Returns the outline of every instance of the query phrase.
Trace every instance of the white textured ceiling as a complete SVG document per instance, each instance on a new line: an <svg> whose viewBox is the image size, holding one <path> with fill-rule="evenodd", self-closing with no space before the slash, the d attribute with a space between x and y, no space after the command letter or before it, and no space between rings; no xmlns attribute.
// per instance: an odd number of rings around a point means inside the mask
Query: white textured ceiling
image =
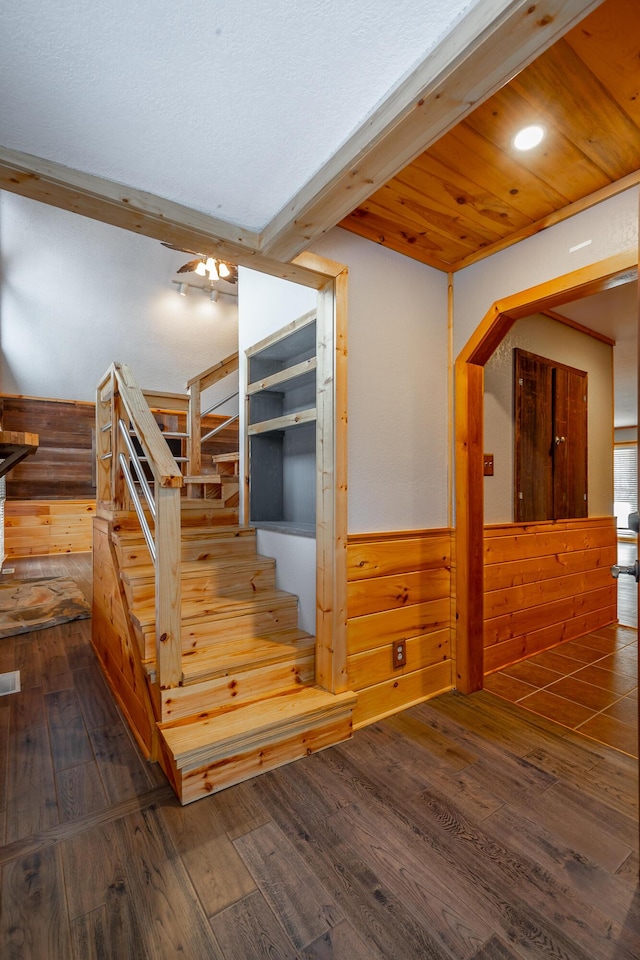
<svg viewBox="0 0 640 960"><path fill-rule="evenodd" d="M188 4L169 0L23 0L19 3L3 3L0 13L0 144L156 194L252 230L261 230L336 151L383 98L477 0L189 0Z"/></svg>

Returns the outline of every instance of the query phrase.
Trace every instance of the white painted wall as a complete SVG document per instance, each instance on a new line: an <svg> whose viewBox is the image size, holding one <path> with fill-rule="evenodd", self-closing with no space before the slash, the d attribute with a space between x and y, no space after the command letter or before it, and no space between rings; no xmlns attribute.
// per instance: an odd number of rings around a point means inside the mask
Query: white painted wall
<svg viewBox="0 0 640 960"><path fill-rule="evenodd" d="M348 325L348 529L350 533L445 527L448 523L448 386L447 275L336 227L312 246L313 252L349 266Z"/></svg>
<svg viewBox="0 0 640 960"><path fill-rule="evenodd" d="M96 383L113 360L128 362L139 384L144 388L182 392L187 379L237 349L237 301L224 296L216 303L197 291L181 298L171 282L175 270L189 258L184 254L168 250L156 241L6 192L0 192L0 247L2 270L0 309L0 390L5 393L75 400L94 400ZM230 393L229 381L219 386L219 397Z"/></svg>
<svg viewBox="0 0 640 960"><path fill-rule="evenodd" d="M454 356L457 356L495 301L624 251L638 248L638 188L635 187L469 267L454 274ZM571 253L570 248L589 240L589 245Z"/></svg>
<svg viewBox="0 0 640 960"><path fill-rule="evenodd" d="M313 636L316 632L316 583L315 579L316 561L316 538L293 536L274 531L258 529L257 534L258 553L276 558L276 587L298 596L298 626Z"/></svg>
<svg viewBox="0 0 640 960"><path fill-rule="evenodd" d="M613 356L611 346L546 317L538 315L517 321L485 367L484 424L484 450L494 454L494 476L484 478L485 523L511 523L514 518L514 373L513 349L517 347L587 372L588 378L588 516L610 516L613 508Z"/></svg>

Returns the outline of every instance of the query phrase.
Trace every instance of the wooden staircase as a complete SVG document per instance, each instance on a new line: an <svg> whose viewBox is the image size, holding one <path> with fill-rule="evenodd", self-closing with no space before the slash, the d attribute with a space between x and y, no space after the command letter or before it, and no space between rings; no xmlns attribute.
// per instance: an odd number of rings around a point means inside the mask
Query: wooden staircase
<svg viewBox="0 0 640 960"><path fill-rule="evenodd" d="M221 495L218 499L181 499L181 558L180 562L182 678L179 686L161 689L156 678L155 571L135 514L100 508L94 548L98 608L108 606L110 581L118 581L122 615L106 617L103 610L95 610L94 644L113 688L144 750L158 759L183 804L199 798L350 737L352 708L356 698L351 692L333 695L315 686L315 639L297 627L297 597L276 588L274 560L257 554L255 529L237 524L237 512L222 491L225 480L220 479ZM237 455L221 455L221 477L237 477ZM120 643L121 671L113 670L118 643L112 632L122 633L125 626L129 636ZM128 666L129 683L122 682Z"/></svg>

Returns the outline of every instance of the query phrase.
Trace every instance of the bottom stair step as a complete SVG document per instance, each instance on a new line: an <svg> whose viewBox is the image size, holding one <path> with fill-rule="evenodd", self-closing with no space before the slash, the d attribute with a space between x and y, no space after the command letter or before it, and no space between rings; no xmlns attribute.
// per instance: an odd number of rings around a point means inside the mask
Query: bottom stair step
<svg viewBox="0 0 640 960"><path fill-rule="evenodd" d="M351 692L333 695L316 687L305 687L294 693L238 707L212 718L159 725L163 768L172 781L181 801L185 804L271 769L350 738L352 730L352 712L357 696Z"/></svg>

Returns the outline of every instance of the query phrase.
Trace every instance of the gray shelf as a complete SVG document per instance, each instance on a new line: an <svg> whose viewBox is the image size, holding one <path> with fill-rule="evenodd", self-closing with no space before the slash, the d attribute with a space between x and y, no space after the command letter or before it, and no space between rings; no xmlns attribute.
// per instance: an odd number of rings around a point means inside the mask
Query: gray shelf
<svg viewBox="0 0 640 960"><path fill-rule="evenodd" d="M257 527L303 536L315 536L316 370L316 316L311 312L247 350L249 383L247 387L248 413L250 504L250 522Z"/></svg>

